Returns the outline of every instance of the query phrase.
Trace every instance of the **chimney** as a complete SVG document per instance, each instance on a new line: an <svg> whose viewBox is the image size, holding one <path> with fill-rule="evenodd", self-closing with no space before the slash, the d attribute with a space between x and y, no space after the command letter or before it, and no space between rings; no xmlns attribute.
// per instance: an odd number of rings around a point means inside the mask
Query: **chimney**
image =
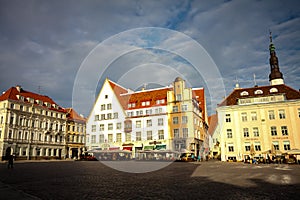
<svg viewBox="0 0 300 200"><path fill-rule="evenodd" d="M16 85L16 90L17 88L18 92L21 92L21 86L20 85Z"/></svg>

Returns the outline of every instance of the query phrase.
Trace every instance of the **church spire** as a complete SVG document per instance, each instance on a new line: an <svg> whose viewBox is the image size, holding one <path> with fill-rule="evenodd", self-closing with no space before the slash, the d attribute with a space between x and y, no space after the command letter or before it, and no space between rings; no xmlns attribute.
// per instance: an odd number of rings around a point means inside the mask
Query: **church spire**
<svg viewBox="0 0 300 200"><path fill-rule="evenodd" d="M271 72L269 76L269 80L271 85L275 85L284 84L283 77L282 73L281 73L279 68L278 59L276 55L275 48L275 46L272 41L272 34L270 30L270 43L269 47L270 55L269 63L270 63Z"/></svg>

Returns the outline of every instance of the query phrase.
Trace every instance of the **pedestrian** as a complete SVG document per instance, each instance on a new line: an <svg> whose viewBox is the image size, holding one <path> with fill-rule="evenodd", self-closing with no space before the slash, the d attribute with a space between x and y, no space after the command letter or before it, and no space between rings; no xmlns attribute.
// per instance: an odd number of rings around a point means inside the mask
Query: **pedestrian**
<svg viewBox="0 0 300 200"><path fill-rule="evenodd" d="M197 158L197 162L200 162L201 160L201 155L199 154Z"/></svg>
<svg viewBox="0 0 300 200"><path fill-rule="evenodd" d="M13 165L14 159L13 155L9 155L8 160L8 169L13 168Z"/></svg>

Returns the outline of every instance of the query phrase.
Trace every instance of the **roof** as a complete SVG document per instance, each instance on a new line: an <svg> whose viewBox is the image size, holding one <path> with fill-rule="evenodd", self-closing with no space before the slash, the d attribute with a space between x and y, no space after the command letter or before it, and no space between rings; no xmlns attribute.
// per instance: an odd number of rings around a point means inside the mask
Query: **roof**
<svg viewBox="0 0 300 200"><path fill-rule="evenodd" d="M208 132L212 137L213 135L213 134L218 124L218 119L217 114L215 114L208 117L208 119L209 129L208 127Z"/></svg>
<svg viewBox="0 0 300 200"><path fill-rule="evenodd" d="M237 105L238 103L238 99L243 99L257 97L263 97L275 95L284 94L287 101L288 100L295 100L300 99L300 92L284 84L279 85L260 86L249 88L237 88L232 91L219 105L218 103L218 107L224 106L228 106Z"/></svg>
<svg viewBox="0 0 300 200"><path fill-rule="evenodd" d="M204 88L192 88L193 93L192 91L193 98L194 98L199 102L199 106L202 111L202 115L203 117L206 116L205 110L206 112L205 105L205 99Z"/></svg>
<svg viewBox="0 0 300 200"><path fill-rule="evenodd" d="M116 95L124 110L137 109L158 106L163 106L167 105L167 92L173 90L173 88L168 86L166 87L152 89L139 91L135 92L133 91L129 91L123 87L117 84L110 80L108 80L109 83L111 87ZM199 100L200 105L199 105L203 113L203 116L205 116L205 103L204 88L192 88L193 98L195 98L198 102ZM128 104L132 104L133 102L136 106L128 108ZM163 100L165 101L158 104L157 105L157 100ZM147 102L148 100L149 104L147 105L142 105L143 102Z"/></svg>
<svg viewBox="0 0 300 200"><path fill-rule="evenodd" d="M132 93L128 93L124 95L121 96L122 100L122 101L124 104L125 109L135 109L151 107L160 105L167 105L167 92L171 90L173 90L169 87L163 87L165 88L160 88L148 90L145 90ZM128 104L132 104L130 103L135 103L135 107L128 108ZM164 100L164 102L159 104L157 104L156 100ZM149 104L143 105L142 104L143 102L147 102L148 100Z"/></svg>
<svg viewBox="0 0 300 200"><path fill-rule="evenodd" d="M67 108L64 110L66 110L68 114L67 115L68 120L76 121L85 122L86 120L85 118L81 116L72 108Z"/></svg>
<svg viewBox="0 0 300 200"><path fill-rule="evenodd" d="M53 110L61 112L66 112L65 110L53 101L50 97L43 95L39 94L24 90L20 86L16 86L16 87L12 87L3 93L0 97L0 101L9 100L11 100L33 104L29 102L31 98L32 99L33 99L35 105L42 106L48 108L49 110ZM46 102L49 103L50 103L51 107L47 107L45 104ZM41 105L39 105L38 101L37 100L41 101L44 103ZM21 96L25 98L23 100L20 98ZM19 88L19 90L18 91L17 87ZM53 105L56 105L54 108Z"/></svg>

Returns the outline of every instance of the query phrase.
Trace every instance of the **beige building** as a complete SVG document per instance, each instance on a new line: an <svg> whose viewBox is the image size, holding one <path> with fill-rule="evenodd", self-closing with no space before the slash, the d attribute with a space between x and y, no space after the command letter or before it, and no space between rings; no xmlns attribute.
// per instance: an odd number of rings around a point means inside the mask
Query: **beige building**
<svg viewBox="0 0 300 200"><path fill-rule="evenodd" d="M65 109L64 109L58 105L49 97L24 90L20 85L9 89L0 96L0 159L2 160L7 156L12 154L16 156L17 159L59 159L65 157L65 141L66 113Z"/></svg>
<svg viewBox="0 0 300 200"><path fill-rule="evenodd" d="M206 156L209 152L209 140L207 120L205 103L204 94L204 88L187 88L184 80L178 77L174 82L173 90L168 91L168 110L168 114L169 134L170 138L173 143L172 145L174 150L179 151L185 150L188 152L194 153L196 155Z"/></svg>
<svg viewBox="0 0 300 200"><path fill-rule="evenodd" d="M245 160L248 156L255 157L264 157L268 154L280 154L296 148L300 150L300 92L284 84L283 76L279 69L278 60L272 40L270 36L270 64L271 72L269 76L270 85L266 86L257 86L249 88L240 88L238 86L217 106L218 126L213 136L215 143L220 142L221 158L222 161L231 160Z"/></svg>
<svg viewBox="0 0 300 200"><path fill-rule="evenodd" d="M73 159L80 158L80 156L85 150L86 127L86 119L82 116L77 113L73 108L66 108L67 115L66 132L66 158L71 158Z"/></svg>

